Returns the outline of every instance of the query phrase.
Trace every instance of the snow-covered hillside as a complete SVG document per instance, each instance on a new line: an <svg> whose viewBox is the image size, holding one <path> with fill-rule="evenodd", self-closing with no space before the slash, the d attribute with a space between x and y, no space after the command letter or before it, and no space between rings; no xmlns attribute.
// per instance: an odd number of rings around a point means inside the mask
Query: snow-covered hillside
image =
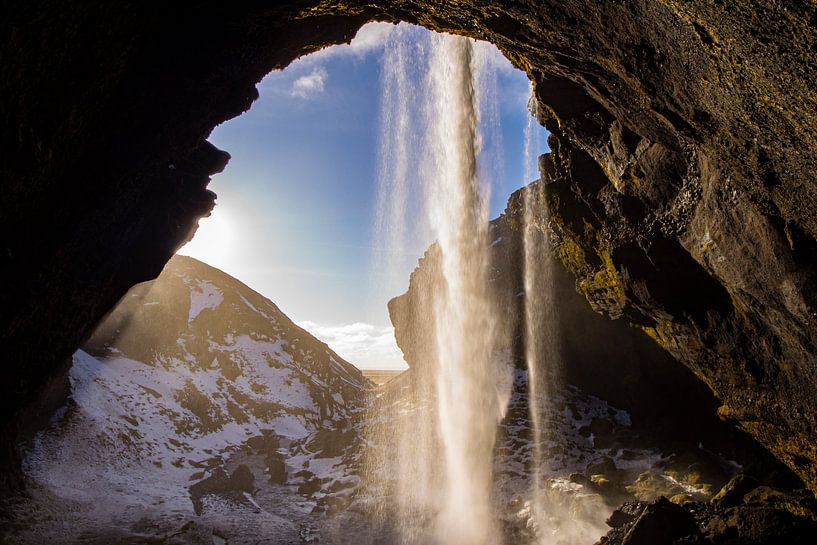
<svg viewBox="0 0 817 545"><path fill-rule="evenodd" d="M370 383L359 371L286 317L274 304L231 277L196 260L178 256L173 258L156 281L137 286L123 299L74 358L70 372L71 396L68 404L53 417L50 428L36 435L26 451L24 462L32 497L20 505L17 540L30 543L113 542L121 539L210 544L236 533L235 524L243 525L242 534L263 536L276 532L276 542L300 541L305 519L330 486L334 494L355 485L356 429ZM38 521L29 528L24 519Z"/></svg>
<svg viewBox="0 0 817 545"><path fill-rule="evenodd" d="M70 400L23 450L29 495L15 504L12 520L0 524L11 543L297 544L353 545L405 543L406 528L423 544L435 510L424 505L408 522L397 515L404 506L400 486L420 484L399 479L406 464L427 465L430 459L417 456L425 430L438 421L421 364L377 389L355 368L286 317L274 304L224 273L189 258L175 257L156 281L136 287L118 305L73 359ZM508 368L510 403L495 444L494 485L495 508L507 543L536 543L545 536L553 544L591 543L606 530L603 521L621 501L666 496L682 502L709 498L737 467L696 443L663 441L636 425L627 412L574 386L552 381L541 409L545 432L537 446L543 457L538 466L529 408L527 371ZM437 497L440 480L432 477L423 501ZM532 516L537 501L546 504L547 518Z"/></svg>

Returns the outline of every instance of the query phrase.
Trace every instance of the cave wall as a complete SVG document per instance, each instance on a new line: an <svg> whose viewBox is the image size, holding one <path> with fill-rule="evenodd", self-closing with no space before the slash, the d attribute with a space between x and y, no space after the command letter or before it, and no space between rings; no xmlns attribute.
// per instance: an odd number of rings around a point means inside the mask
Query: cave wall
<svg viewBox="0 0 817 545"><path fill-rule="evenodd" d="M4 29L0 43L0 139L0 318L4 379L0 394L0 418L6 426L132 284L153 277L211 207L214 196L205 189L210 175L222 169L228 156L205 142L212 127L245 111L257 95L254 85L269 71L324 45L347 41L366 20L403 20L491 41L534 80L540 119L552 132L552 154L542 163L559 258L577 276L577 287L597 311L638 325L706 382L722 401L721 416L735 420L817 489L817 365L815 361L815 236L817 232L817 9L813 1L633 0L362 2L351 0L229 3L204 1L192 6L79 2L9 1L0 8Z"/></svg>

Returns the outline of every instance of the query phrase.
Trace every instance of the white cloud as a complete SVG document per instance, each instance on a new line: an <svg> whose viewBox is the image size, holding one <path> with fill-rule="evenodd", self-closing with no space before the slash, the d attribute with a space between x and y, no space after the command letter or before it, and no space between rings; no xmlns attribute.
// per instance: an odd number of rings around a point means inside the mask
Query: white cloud
<svg viewBox="0 0 817 545"><path fill-rule="evenodd" d="M326 70L320 67L315 69L311 72L303 76L299 77L293 82L290 94L293 97L305 99L309 97L323 92L325 88L325 84L327 76Z"/></svg>
<svg viewBox="0 0 817 545"><path fill-rule="evenodd" d="M380 327L365 323L356 323L332 326L321 325L311 321L301 321L298 325L329 345L336 352L342 357L360 368L371 369L406 369L406 364L396 343L392 327Z"/></svg>

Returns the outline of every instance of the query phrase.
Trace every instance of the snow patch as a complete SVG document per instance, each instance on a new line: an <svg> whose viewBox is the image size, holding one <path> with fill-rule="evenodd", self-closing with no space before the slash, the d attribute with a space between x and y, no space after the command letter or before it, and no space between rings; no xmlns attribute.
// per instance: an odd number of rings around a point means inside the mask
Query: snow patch
<svg viewBox="0 0 817 545"><path fill-rule="evenodd" d="M223 300L223 294L221 290L208 281L202 280L196 280L197 286L191 287L190 294L190 306L188 318L188 323L192 322L202 311L208 308L216 308Z"/></svg>

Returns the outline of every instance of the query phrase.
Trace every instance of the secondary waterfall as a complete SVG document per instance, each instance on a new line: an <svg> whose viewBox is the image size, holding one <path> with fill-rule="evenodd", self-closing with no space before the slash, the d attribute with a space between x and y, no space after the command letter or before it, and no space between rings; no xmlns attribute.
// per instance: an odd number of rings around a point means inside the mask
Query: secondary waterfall
<svg viewBox="0 0 817 545"><path fill-rule="evenodd" d="M415 53L411 48L411 37L418 31L406 25L398 25L391 33L386 43L382 65L382 101L380 117L378 184L376 200L375 235L374 245L378 250L376 260L380 273L377 279L378 288L389 294L397 293L404 288L404 272L409 236L406 213L409 206L412 179L410 165L415 155L416 140L412 120L412 110L417 106L413 103L409 78L411 67L411 59Z"/></svg>
<svg viewBox="0 0 817 545"><path fill-rule="evenodd" d="M553 309L552 294L551 261L547 255L546 220L546 208L544 196L544 184L540 181L530 183L535 174L538 180L538 168L534 170L534 150L539 148L534 129L536 110L535 96L531 96L529 107L531 115L526 125L524 142L525 180L529 185L523 189L523 279L525 300L524 307L524 353L528 374L528 400L532 432L531 481L531 505L533 518L541 542L548 531L548 509L542 469L545 462L543 447L546 436L545 405L547 401L548 374L553 372L557 354L555 320L550 315Z"/></svg>

